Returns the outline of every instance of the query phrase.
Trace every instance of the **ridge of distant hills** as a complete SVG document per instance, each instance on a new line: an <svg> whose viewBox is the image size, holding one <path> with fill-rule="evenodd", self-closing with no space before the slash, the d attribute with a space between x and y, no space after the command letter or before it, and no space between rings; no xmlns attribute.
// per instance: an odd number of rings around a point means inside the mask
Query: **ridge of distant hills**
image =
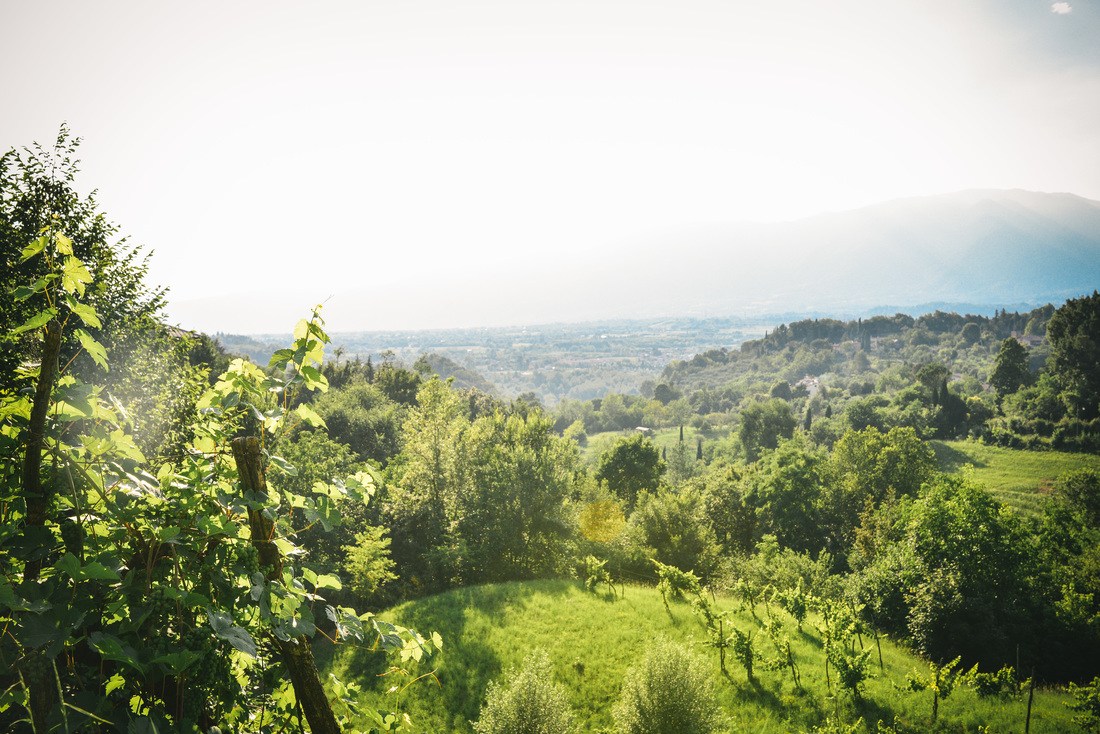
<svg viewBox="0 0 1100 734"><path fill-rule="evenodd" d="M421 284L413 276L396 284L375 284L335 294L325 307L334 331L362 331L356 325L369 315L368 323L393 332L392 324L408 323L410 304L428 305L433 327L530 325L626 320L729 317L735 320L758 320L769 315L848 317L898 311L917 313L938 309L983 313L1000 306L1023 310L1091 292L1100 287L1100 203L1071 194L1007 190L970 190L948 194L904 199L782 223L713 225L664 234L577 261L542 252L539 266L504 278L488 267L484 276ZM222 313L238 312L229 295L216 308ZM283 305L292 300L285 293L277 300Z"/></svg>
<svg viewBox="0 0 1100 734"><path fill-rule="evenodd" d="M709 313L817 312L860 313L887 304L905 312L932 304L1017 304L1031 306L1057 302L1100 288L1100 202L1073 195L1011 190L970 190L951 194L895 200L858 209L778 224L734 226L683 237L682 249L694 263L685 268L680 260L665 263L656 282L670 286L657 301L682 313L702 309Z"/></svg>

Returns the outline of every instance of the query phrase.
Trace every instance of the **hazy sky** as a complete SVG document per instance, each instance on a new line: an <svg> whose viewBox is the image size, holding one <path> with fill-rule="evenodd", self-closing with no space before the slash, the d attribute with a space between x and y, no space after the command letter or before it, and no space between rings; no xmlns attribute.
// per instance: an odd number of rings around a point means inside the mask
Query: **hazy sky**
<svg viewBox="0 0 1100 734"><path fill-rule="evenodd" d="M552 290L551 274L600 261L628 261L635 243L717 224L795 218L901 197L980 187L1065 191L1100 200L1100 0L890 0L754 0L555 0L551 1L365 0L338 2L68 2L0 0L1 147L51 141L63 120L82 138L83 189L98 188L102 208L136 241L155 249L151 280L171 287L174 321L208 331L283 331L314 302L334 296L326 310L334 330L511 323L524 315L491 297L493 279L528 279L540 291ZM364 308L365 294L377 294L377 308Z"/></svg>

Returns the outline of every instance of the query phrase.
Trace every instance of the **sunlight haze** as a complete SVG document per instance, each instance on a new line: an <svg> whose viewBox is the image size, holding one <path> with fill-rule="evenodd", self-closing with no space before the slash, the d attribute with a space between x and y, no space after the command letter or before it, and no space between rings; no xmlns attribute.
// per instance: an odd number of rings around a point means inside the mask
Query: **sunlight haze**
<svg viewBox="0 0 1100 734"><path fill-rule="evenodd" d="M237 332L285 332L313 303L331 298L325 312L333 330L437 327L622 315L615 303L600 304L601 283L630 278L639 247L667 247L667 258L690 257L694 235L746 222L785 221L902 198L980 188L1064 192L1100 200L1100 6L1095 2L777 2L377 2L89 3L1 1L0 67L6 102L0 125L2 147L51 142L63 120L83 139L81 189L98 188L101 206L127 236L155 251L150 280L171 287L170 318L188 328ZM558 275L583 266L593 273L583 292L559 288ZM585 298L584 308L555 310L563 296ZM518 291L525 302L504 307Z"/></svg>

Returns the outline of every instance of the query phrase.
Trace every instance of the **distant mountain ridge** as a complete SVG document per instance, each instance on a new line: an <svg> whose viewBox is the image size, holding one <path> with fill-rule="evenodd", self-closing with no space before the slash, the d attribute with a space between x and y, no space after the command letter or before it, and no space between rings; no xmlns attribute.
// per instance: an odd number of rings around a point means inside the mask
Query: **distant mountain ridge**
<svg viewBox="0 0 1100 734"><path fill-rule="evenodd" d="M486 327L676 317L758 318L767 314L857 315L888 307L912 314L928 304L974 304L1033 307L1100 290L1100 202L1065 193L978 189L946 194L896 200L790 222L763 224L734 223L689 227L595 252L582 261L539 252L538 265L516 273L487 262L480 275L443 282L420 281L415 275L367 282L361 287L333 294L325 308L335 330ZM227 295L200 305L205 311L244 314L245 297ZM317 294L281 294L265 298L271 309L315 301ZM431 310L411 319L409 304L432 304ZM238 332L261 331L243 326L228 327ZM293 323L296 317L288 311L284 323Z"/></svg>
<svg viewBox="0 0 1100 734"><path fill-rule="evenodd" d="M690 294L670 306L680 309L704 309L708 312L824 311L857 312L889 303L905 311L926 303L1055 303L1100 287L1100 202L1069 194L1051 194L1017 190L971 190L950 194L899 200L780 224L731 226L726 232L710 231L692 243L688 237L680 241L695 263L706 263L706 268L663 267L660 278L665 285L684 282L678 292Z"/></svg>

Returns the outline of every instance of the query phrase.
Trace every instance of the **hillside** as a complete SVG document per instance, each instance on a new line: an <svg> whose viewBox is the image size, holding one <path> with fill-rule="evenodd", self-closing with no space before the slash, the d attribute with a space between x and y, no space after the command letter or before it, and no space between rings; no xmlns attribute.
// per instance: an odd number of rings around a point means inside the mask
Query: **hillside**
<svg viewBox="0 0 1100 734"><path fill-rule="evenodd" d="M691 259L660 260L661 267L632 280L631 287L650 286L646 306L677 310L700 309L713 313L794 310L851 313L887 304L905 310L930 301L953 303L1040 303L1059 300L1094 289L1100 281L1100 203L1073 195L1013 190L971 190L942 195L898 200L786 223L729 226L679 234L676 245L692 253ZM672 247L672 242L660 242L641 260L655 263L657 252Z"/></svg>
<svg viewBox="0 0 1100 734"><path fill-rule="evenodd" d="M526 653L539 648L550 654L557 682L564 683L583 732L599 732L612 725L611 710L625 672L655 639L668 638L708 655L718 684L721 707L730 720L730 731L776 732L807 731L839 713L843 721L900 721L899 731L925 731L930 724L931 693L898 691L908 673L927 672L927 665L888 640L882 640L883 674L873 651L864 701L857 705L846 692L832 698L825 686L820 620L811 615L800 634L786 612L775 611L789 633L804 691L795 690L788 672L767 670L758 659L755 684L750 684L732 655L727 659L728 681L719 674L716 656L701 646L703 627L686 603L673 603L668 615L655 588L627 585L622 599L587 593L574 581L543 581L470 587L403 604L378 616L443 636L445 646L437 668L438 687L427 678L402 692L399 704L414 719L416 731L471 732L469 721L477 717L488 683L520 664ZM960 688L940 705L940 722L946 731L973 731L980 723L995 731L1022 730L1027 697L979 699L972 690ZM347 648L330 665L345 681L356 681L384 706L393 707L396 701L379 693L395 681L376 677L383 664L375 652ZM1074 732L1062 692L1037 690L1031 722L1031 732ZM757 648L766 655L768 642L748 611L736 614L736 626L746 631L757 629ZM718 597L719 608L735 608L732 598ZM871 637L861 641L874 651ZM763 605L757 605L757 614L765 617Z"/></svg>
<svg viewBox="0 0 1100 734"><path fill-rule="evenodd" d="M1043 497L1050 492L1059 476L1066 472L1086 468L1100 470L1100 457L1088 454L1053 451L1033 451L986 445L973 441L930 441L941 468L945 472L971 471L974 479L1001 501L1029 514L1038 513Z"/></svg>

